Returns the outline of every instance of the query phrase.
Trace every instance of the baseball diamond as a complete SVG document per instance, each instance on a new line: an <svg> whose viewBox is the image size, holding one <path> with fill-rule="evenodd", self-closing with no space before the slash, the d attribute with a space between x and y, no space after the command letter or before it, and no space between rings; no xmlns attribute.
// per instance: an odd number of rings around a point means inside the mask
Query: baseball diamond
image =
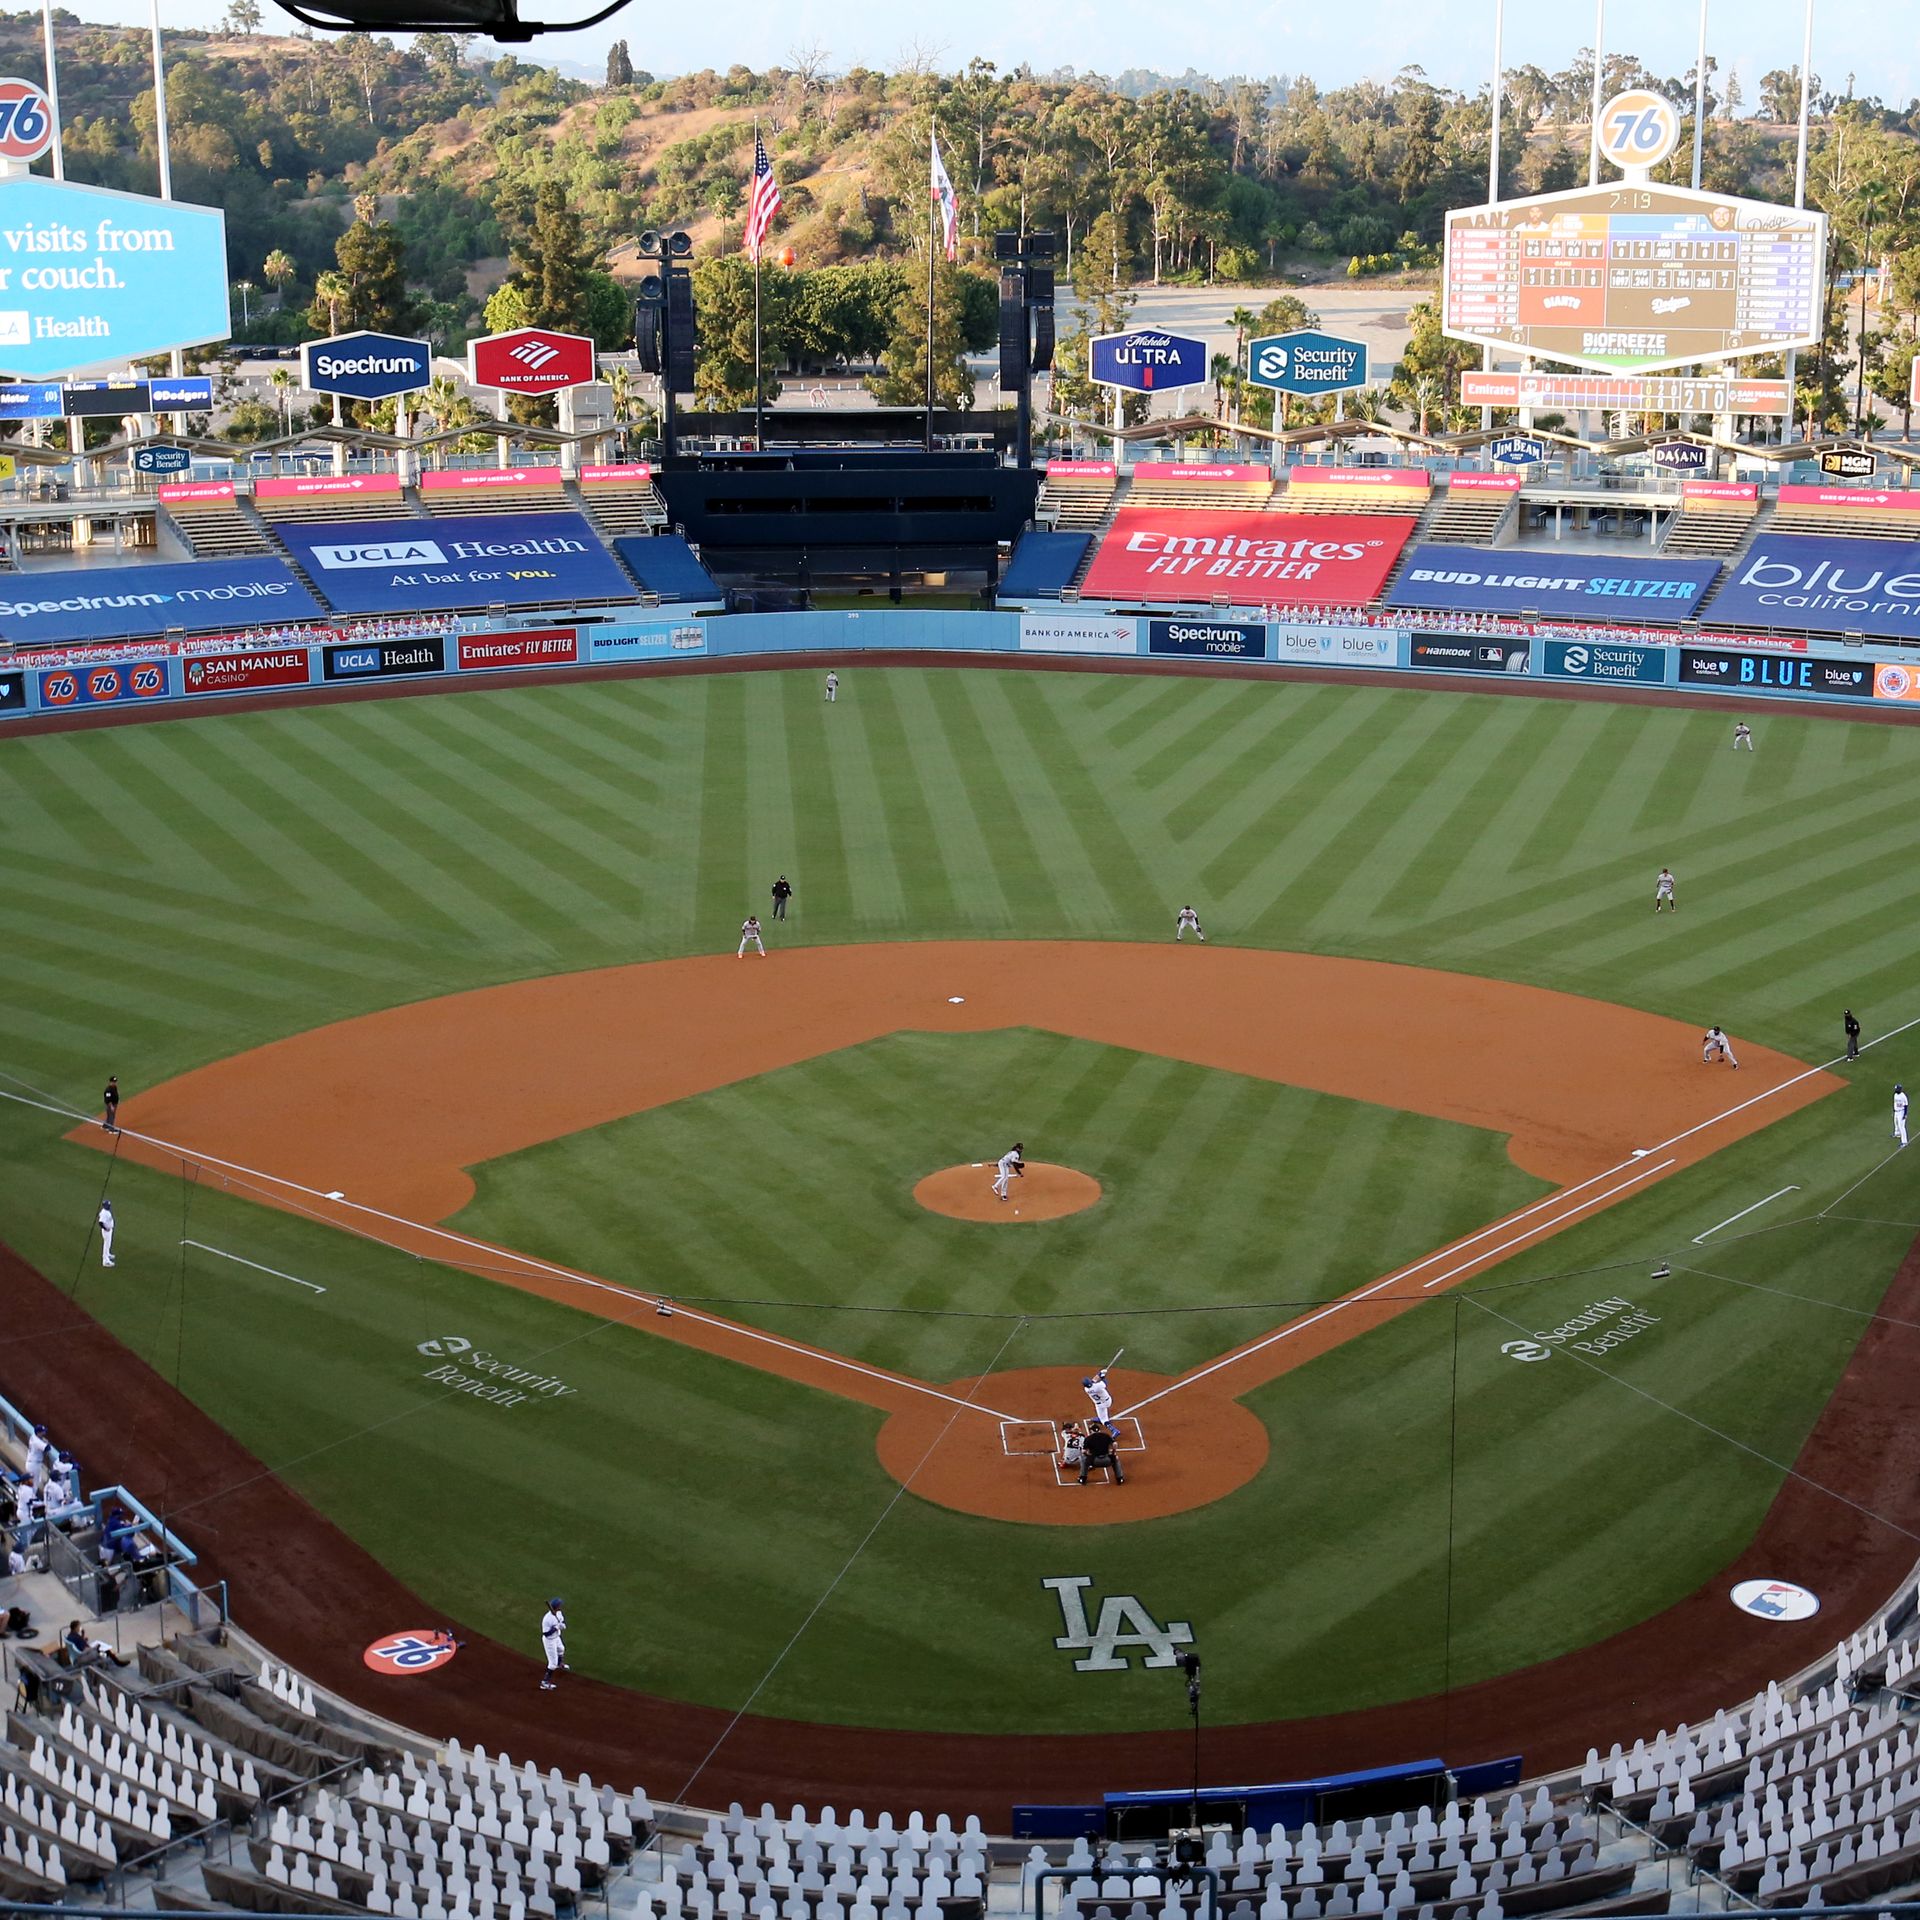
<svg viewBox="0 0 1920 1920"><path fill-rule="evenodd" d="M859 665L822 701L817 668L607 678L211 716L12 739L0 759L8 971L0 1114L11 1330L0 1391L53 1410L100 1476L139 1456L166 1476L168 1508L304 1670L356 1702L571 1769L695 1780L702 1800L836 1796L1005 1811L1091 1761L1113 1787L1184 1777L1183 1648L1207 1653L1212 1773L1262 1779L1439 1751L1455 1762L1524 1749L1535 1768L1750 1691L1878 1605L1910 1563L1920 1464L1903 1388L1915 1360L1914 1174L1887 1141L1886 1092L1920 1073L1920 1003L1908 978L1920 735L1818 712L1770 711L1761 755L1727 753L1723 711L1305 679ZM1060 1438L1107 1367L1120 1477L1061 1470ZM458 1623L461 1654L423 1675L378 1669L365 1650L420 1620ZM565 1593L566 1683L539 1694L524 1619L531 1593ZM1742 1617L1724 1589L1752 1575L1817 1592L1817 1621ZM72 1261L106 1180L117 1226L112 1269ZM795 893L744 965L734 949L776 873ZM109 1065L126 1094L111 1132L88 1106ZM996 1204L993 1162L1019 1140L1028 1170ZM1663 866L1683 882L1683 913L1647 911ZM1733 1037L1739 1071L1701 1063L1710 1024ZM1862 1057L1843 1058L1840 1011L1864 1020ZM1191 901L1206 944L1172 938Z"/></svg>

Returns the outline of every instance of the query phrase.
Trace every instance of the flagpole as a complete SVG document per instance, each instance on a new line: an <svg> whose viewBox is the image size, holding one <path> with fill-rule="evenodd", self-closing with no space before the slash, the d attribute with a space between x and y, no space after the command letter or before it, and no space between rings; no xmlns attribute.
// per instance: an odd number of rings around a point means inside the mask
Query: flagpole
<svg viewBox="0 0 1920 1920"><path fill-rule="evenodd" d="M762 244L757 240L752 249L754 291L753 356L754 378L755 452L764 452L763 386L761 368L762 337L761 328L761 262ZM760 150L757 118L754 131L756 164ZM748 220L754 219L751 207Z"/></svg>
<svg viewBox="0 0 1920 1920"><path fill-rule="evenodd" d="M933 189L933 175L930 167L928 242L928 266L925 349L926 353L924 451L930 455L933 449L933 415L935 394L934 361L935 238L934 231L937 196ZM930 120L930 161L937 148Z"/></svg>

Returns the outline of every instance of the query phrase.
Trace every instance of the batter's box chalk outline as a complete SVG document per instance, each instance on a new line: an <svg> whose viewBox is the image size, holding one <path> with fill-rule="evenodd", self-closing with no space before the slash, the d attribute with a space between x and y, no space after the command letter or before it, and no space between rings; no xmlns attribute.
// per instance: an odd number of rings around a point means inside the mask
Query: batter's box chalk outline
<svg viewBox="0 0 1920 1920"><path fill-rule="evenodd" d="M1057 1424L1051 1421L1002 1420L999 1424L1003 1454L1009 1457L1039 1457L1045 1455L1057 1455L1059 1442Z"/></svg>

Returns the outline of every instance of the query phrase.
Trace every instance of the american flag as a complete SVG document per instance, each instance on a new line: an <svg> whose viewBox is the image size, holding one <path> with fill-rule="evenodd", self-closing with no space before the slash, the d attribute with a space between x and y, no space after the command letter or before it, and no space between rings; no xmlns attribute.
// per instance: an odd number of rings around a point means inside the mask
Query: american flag
<svg viewBox="0 0 1920 1920"><path fill-rule="evenodd" d="M781 205L781 198L770 160L756 130L753 177L745 228L744 249L756 263L774 217Z"/></svg>

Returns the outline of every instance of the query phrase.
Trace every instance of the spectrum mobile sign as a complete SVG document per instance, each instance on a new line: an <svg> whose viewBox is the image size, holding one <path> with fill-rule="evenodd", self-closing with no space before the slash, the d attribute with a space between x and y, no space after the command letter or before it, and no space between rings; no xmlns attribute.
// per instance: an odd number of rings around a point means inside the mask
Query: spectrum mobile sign
<svg viewBox="0 0 1920 1920"><path fill-rule="evenodd" d="M0 180L0 374L38 381L101 362L127 362L176 348L225 339L230 334L224 215L213 209L29 176Z"/></svg>
<svg viewBox="0 0 1920 1920"><path fill-rule="evenodd" d="M378 400L426 388L431 382L431 349L426 341L362 330L302 345L302 385L308 391L367 401Z"/></svg>

